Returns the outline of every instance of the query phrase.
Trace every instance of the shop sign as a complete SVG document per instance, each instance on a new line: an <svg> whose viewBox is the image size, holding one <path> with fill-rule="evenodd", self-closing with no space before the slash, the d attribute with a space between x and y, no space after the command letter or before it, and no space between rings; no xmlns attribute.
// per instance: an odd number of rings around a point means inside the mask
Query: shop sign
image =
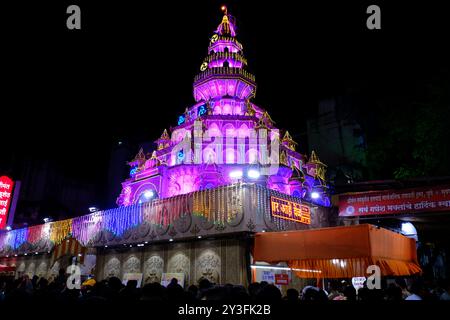
<svg viewBox="0 0 450 320"><path fill-rule="evenodd" d="M275 285L288 285L289 283L289 275L287 274L275 274Z"/></svg>
<svg viewBox="0 0 450 320"><path fill-rule="evenodd" d="M281 219L293 221L305 224L310 224L311 222L310 209L308 205L303 204L272 196L271 197L271 213L273 217L276 217Z"/></svg>

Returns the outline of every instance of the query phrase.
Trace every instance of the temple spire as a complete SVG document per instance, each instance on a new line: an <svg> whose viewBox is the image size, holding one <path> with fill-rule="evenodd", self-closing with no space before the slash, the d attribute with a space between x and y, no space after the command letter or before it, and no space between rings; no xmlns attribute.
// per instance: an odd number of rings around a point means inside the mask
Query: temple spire
<svg viewBox="0 0 450 320"><path fill-rule="evenodd" d="M221 8L221 9L224 13L224 15L227 15L228 13L227 8L224 4Z"/></svg>
<svg viewBox="0 0 450 320"><path fill-rule="evenodd" d="M236 36L234 20L231 15L228 14L228 10L226 6L224 4L221 8L221 9L224 13L224 15L222 19L222 21L219 25L216 31L216 33L222 36L229 36L234 37Z"/></svg>

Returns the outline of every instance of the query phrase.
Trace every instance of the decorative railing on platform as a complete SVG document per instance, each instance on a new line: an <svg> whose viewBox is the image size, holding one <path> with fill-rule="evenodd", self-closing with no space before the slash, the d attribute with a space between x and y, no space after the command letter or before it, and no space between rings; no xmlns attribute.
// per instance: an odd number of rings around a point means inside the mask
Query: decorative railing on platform
<svg viewBox="0 0 450 320"><path fill-rule="evenodd" d="M248 223L244 229L248 231L256 231L251 225L263 221L276 230L283 230L292 222L274 217L271 213L270 201L272 196L296 203L301 203L301 199L280 193L256 184L237 183L232 185L223 186L163 199L158 199L138 205L122 207L101 211L70 219L45 223L45 224L7 231L0 234L0 257L13 254L19 251L23 253L29 252L46 251L70 237L74 238L84 246L95 246L92 241L101 232L109 232L116 237L120 237L129 230L146 224L161 228L168 228L172 226L178 221L189 216L196 217L204 223L217 226L214 230L223 230L225 226L238 226L243 220L244 215L250 215Z"/></svg>
<svg viewBox="0 0 450 320"><path fill-rule="evenodd" d="M194 81L194 82L198 82L206 79L210 77L211 76L217 75L226 76L241 76L251 81L251 82L255 82L255 76L247 71L241 68L225 67L219 67L215 68L210 68L199 74L195 76Z"/></svg>

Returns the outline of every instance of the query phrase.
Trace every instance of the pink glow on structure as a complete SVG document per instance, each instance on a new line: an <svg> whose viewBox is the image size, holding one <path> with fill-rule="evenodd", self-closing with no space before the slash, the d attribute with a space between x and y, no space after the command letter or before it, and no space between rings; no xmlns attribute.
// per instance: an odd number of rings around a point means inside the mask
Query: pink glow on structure
<svg viewBox="0 0 450 320"><path fill-rule="evenodd" d="M218 137L222 136L222 135L221 131L217 125L217 124L214 123L210 125L207 131L208 136L211 137Z"/></svg>
<svg viewBox="0 0 450 320"><path fill-rule="evenodd" d="M205 148L203 152L203 162L206 163L216 163L217 161L217 159L216 154L214 150L210 148Z"/></svg>
<svg viewBox="0 0 450 320"><path fill-rule="evenodd" d="M225 115L231 115L232 113L232 109L230 105L229 104L225 104L222 109L222 114Z"/></svg>
<svg viewBox="0 0 450 320"><path fill-rule="evenodd" d="M247 153L247 159L248 163L253 164L251 163L256 163L258 160L258 151L255 149L249 149Z"/></svg>
<svg viewBox="0 0 450 320"><path fill-rule="evenodd" d="M242 124L238 130L238 137L241 138L245 138L250 136L249 129L246 124Z"/></svg>
<svg viewBox="0 0 450 320"><path fill-rule="evenodd" d="M229 164L235 163L235 150L233 149L229 148L227 149L226 150L226 163Z"/></svg>

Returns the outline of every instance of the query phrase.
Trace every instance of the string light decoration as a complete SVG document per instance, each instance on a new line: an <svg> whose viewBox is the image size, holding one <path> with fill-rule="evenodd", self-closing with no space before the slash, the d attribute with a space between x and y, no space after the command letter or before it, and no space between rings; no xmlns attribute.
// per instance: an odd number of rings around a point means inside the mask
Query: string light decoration
<svg viewBox="0 0 450 320"><path fill-rule="evenodd" d="M142 223L141 206L137 205L132 205L127 208L123 207L107 210L102 212L100 221L102 229L106 230L111 232L117 236L121 236L128 230Z"/></svg>
<svg viewBox="0 0 450 320"><path fill-rule="evenodd" d="M38 242L47 236L48 238L48 233L46 236L45 231L50 226L47 224L40 224L42 225L37 225L29 227L28 229L27 238L27 242L31 244L34 244Z"/></svg>
<svg viewBox="0 0 450 320"><path fill-rule="evenodd" d="M27 236L28 228L22 228L20 229L14 229L2 234L0 234L0 249L3 248L3 250L10 248L14 250L18 249L21 245L25 243L27 239Z"/></svg>
<svg viewBox="0 0 450 320"><path fill-rule="evenodd" d="M66 220L56 221L51 223L50 226L50 241L52 241L56 245L60 243L70 235L72 231L72 219L68 219Z"/></svg>

